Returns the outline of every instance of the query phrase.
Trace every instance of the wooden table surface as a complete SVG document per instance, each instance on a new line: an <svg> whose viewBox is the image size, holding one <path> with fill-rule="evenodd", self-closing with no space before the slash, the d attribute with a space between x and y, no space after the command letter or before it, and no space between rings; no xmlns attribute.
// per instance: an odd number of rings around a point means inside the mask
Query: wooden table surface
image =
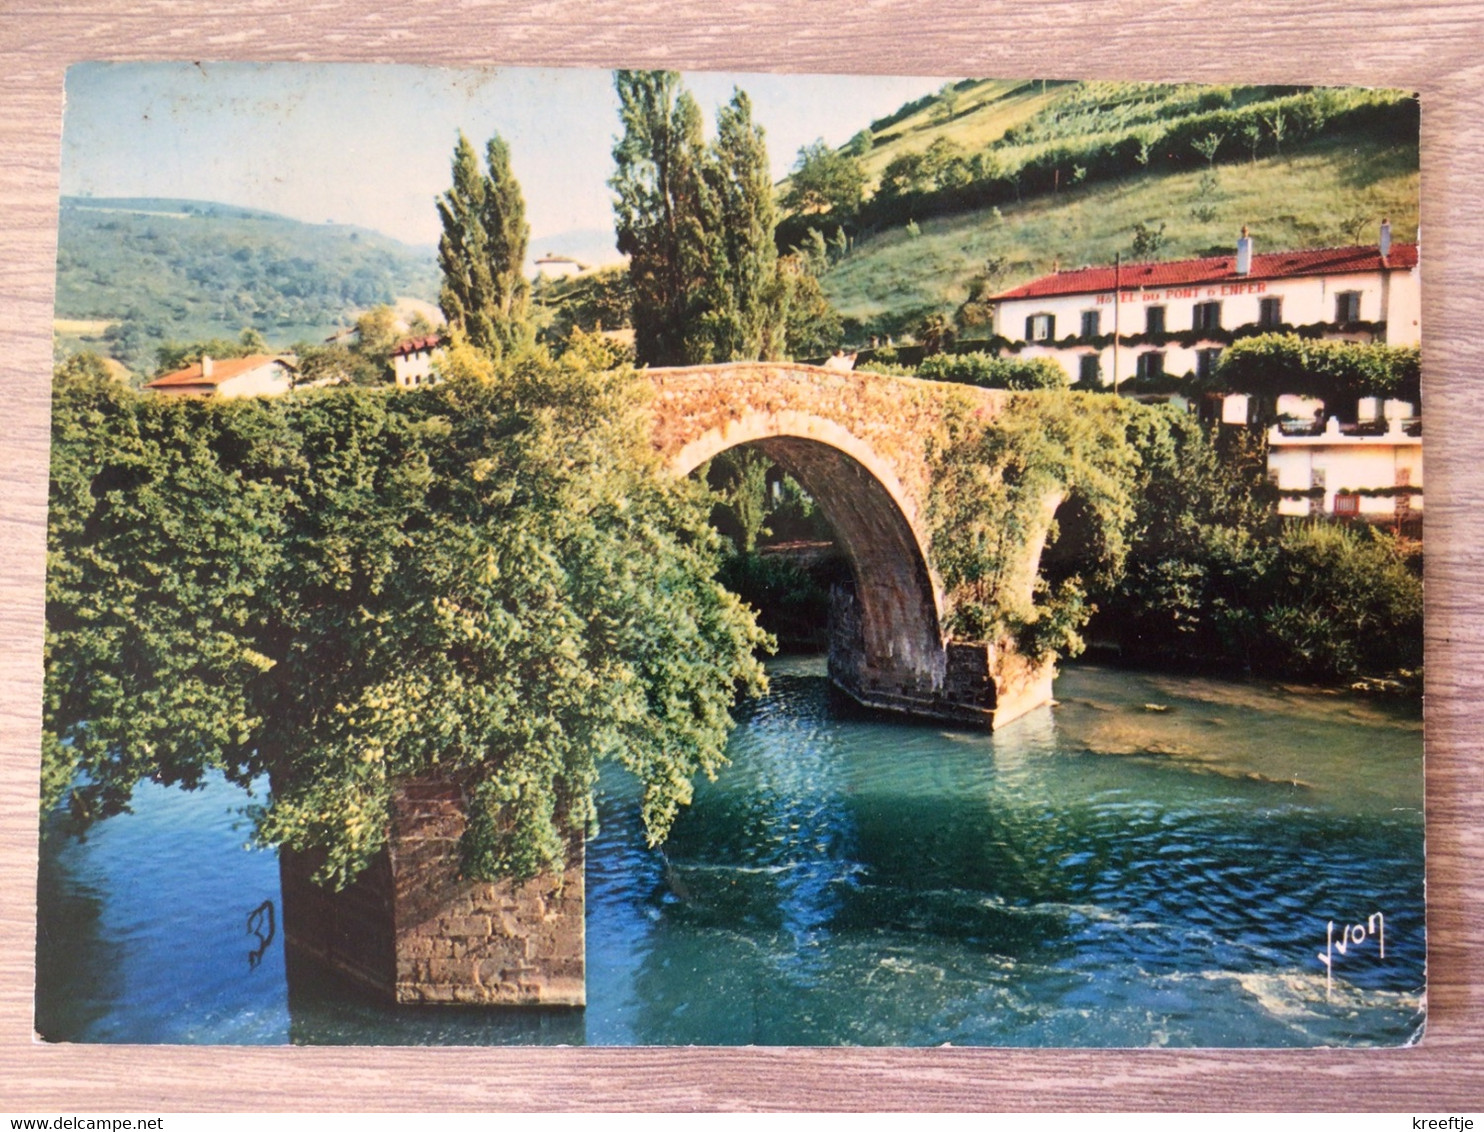
<svg viewBox="0 0 1484 1132"><path fill-rule="evenodd" d="M1480 389L1484 386L1484 235L1484 0L1384 3L1373 0L1197 3L828 0L707 4L690 0L520 0L356 3L345 0L118 0L0 0L0 484L0 1111L61 1112L338 1109L1385 1109L1418 1113L1484 1109L1484 918L1479 901L1484 842L1484 776L1472 711L1481 691L1480 521L1472 498L1484 460ZM35 1041L31 1028L48 405L63 73L67 63L90 59L333 60L471 65L503 64L1379 85L1420 91L1423 108L1424 381L1427 406L1427 837L1430 1021L1420 1047L1384 1051L1143 1051L808 1049L416 1049L51 1046Z"/></svg>

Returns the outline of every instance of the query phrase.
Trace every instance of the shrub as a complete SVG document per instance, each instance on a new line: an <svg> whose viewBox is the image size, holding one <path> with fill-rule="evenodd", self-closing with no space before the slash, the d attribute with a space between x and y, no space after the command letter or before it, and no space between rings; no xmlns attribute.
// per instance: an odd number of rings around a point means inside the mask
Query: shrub
<svg viewBox="0 0 1484 1132"><path fill-rule="evenodd" d="M1422 664L1423 596L1421 579L1410 567L1402 544L1389 534L1367 525L1301 522L1284 527L1267 570L1253 594L1252 615L1244 630L1258 634L1251 652L1253 670L1319 680L1350 679L1358 675L1416 668Z"/></svg>
<svg viewBox="0 0 1484 1132"><path fill-rule="evenodd" d="M1050 358L1000 358L984 353L968 353L954 355L940 354L925 358L918 368L917 375L922 379L968 384L988 388L1028 391L1066 389L1069 384L1069 376L1059 364Z"/></svg>

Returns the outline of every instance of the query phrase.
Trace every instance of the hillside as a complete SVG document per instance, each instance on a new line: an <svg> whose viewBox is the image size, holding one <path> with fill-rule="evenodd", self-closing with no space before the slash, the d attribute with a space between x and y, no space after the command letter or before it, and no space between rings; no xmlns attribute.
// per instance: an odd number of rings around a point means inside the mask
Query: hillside
<svg viewBox="0 0 1484 1132"><path fill-rule="evenodd" d="M1417 238L1419 177L1413 149L1359 141L1308 153L1218 170L1218 186L1206 198L1215 215L1204 223L1190 214L1200 193L1201 173L1146 174L1115 184L1078 187L993 209L922 222L916 237L903 227L861 239L850 253L823 276L821 285L842 316L865 333L902 334L930 313L952 314L968 297L971 284L993 256L1004 264L991 283L1001 291L1061 267L1112 262L1116 253L1131 258L1134 223L1165 224L1165 242L1154 258L1179 258L1232 251L1242 224L1249 225L1260 251L1325 246L1371 241L1382 216L1390 217L1397 240L1412 241Z"/></svg>
<svg viewBox="0 0 1484 1132"><path fill-rule="evenodd" d="M55 329L62 349L92 348L142 372L153 368L155 348L163 342L236 337L243 328L254 327L273 347L322 338L351 320L353 312L403 297L436 301L439 277L433 249L411 248L381 234L344 225L308 224L266 212L206 202L148 198L115 199L63 197L60 211Z"/></svg>
<svg viewBox="0 0 1484 1132"><path fill-rule="evenodd" d="M965 80L880 119L852 143L866 183L866 199L856 211L787 216L780 228L782 244L799 243L809 227L827 235L830 265L822 276L823 289L845 318L848 338L909 332L930 314L952 315L971 294L1006 288L1062 266L1112 261L1113 257L1172 258L1228 251L1245 223L1265 250L1369 241L1383 215L1391 218L1398 240L1415 240L1418 221L1418 138L1415 100L1396 91L1107 83L1016 83ZM1150 234L1135 247L1136 225L1145 225ZM841 227L850 235L848 252L837 241Z"/></svg>

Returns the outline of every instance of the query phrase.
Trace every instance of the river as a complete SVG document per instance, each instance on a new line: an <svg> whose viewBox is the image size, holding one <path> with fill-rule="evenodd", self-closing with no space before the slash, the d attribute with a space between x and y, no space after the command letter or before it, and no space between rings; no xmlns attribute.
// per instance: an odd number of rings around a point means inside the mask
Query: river
<svg viewBox="0 0 1484 1132"><path fill-rule="evenodd" d="M600 833L588 851L587 1009L498 1011L385 1007L296 969L291 995L280 938L266 904L279 905L276 858L245 849L244 794L220 780L195 793L141 786L132 813L103 823L83 842L46 834L40 858L37 1030L50 1041L236 1043L1169 1046L1394 1045L1419 1038L1425 1004L1421 721L1414 709L1313 690L1068 666L1056 683L1057 702L992 735L869 717L838 702L816 657L770 663L771 692L743 707L724 773L700 786L662 853L644 846L634 786L619 772L604 772Z"/></svg>

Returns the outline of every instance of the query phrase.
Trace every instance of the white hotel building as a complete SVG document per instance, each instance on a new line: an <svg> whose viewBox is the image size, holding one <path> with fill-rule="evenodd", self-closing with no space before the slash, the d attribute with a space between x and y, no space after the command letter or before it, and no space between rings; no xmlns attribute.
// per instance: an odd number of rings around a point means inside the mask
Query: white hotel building
<svg viewBox="0 0 1484 1132"><path fill-rule="evenodd" d="M1420 288L1417 244L1393 243L1385 221L1376 245L1256 254L1245 228L1234 255L1166 262L1123 264L1056 272L994 296L994 332L1016 344L1019 357L1052 357L1082 386L1133 383L1136 390L1162 378L1206 377L1233 335L1304 328L1325 338L1415 346L1420 340ZM1318 420L1315 428L1273 426L1269 434L1268 468L1281 493L1279 513L1358 517L1380 522L1415 517L1422 509L1422 442L1411 404L1367 398L1360 401L1360 421L1345 426L1311 401L1293 415ZM1224 420L1245 423L1248 398L1232 395L1223 409ZM1278 408L1301 404L1304 399L1283 397Z"/></svg>
<svg viewBox="0 0 1484 1132"><path fill-rule="evenodd" d="M1323 336L1402 345L1417 344L1420 333L1420 293L1417 244L1391 243L1389 226L1383 223L1380 243L1374 245L1256 254L1245 230L1234 255L1176 261L1123 264L1055 272L992 297L994 333L1021 345L1019 357L1049 356L1060 362L1075 383L1112 385L1139 378L1205 376L1230 334L1203 336L1203 332L1250 329L1263 331L1323 325Z"/></svg>

